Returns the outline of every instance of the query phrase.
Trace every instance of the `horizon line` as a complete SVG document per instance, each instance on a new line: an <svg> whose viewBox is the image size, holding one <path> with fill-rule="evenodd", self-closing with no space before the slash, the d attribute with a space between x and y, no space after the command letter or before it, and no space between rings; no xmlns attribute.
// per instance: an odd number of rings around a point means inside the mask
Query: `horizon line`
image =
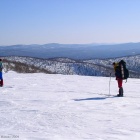
<svg viewBox="0 0 140 140"><path fill-rule="evenodd" d="M123 42L121 43L51 43L37 44L36 43L34 44L35 43L29 44L19 44L5 45L0 45L0 47L7 46L15 46L19 45L23 46L26 45L24 46L37 45L44 45L53 44L66 45L111 45L124 44L129 44L136 43L140 43L140 42Z"/></svg>

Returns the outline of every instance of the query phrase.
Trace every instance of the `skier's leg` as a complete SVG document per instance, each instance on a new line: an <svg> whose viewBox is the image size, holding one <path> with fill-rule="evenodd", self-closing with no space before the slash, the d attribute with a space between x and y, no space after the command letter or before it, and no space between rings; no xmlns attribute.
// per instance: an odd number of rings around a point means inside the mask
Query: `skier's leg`
<svg viewBox="0 0 140 140"><path fill-rule="evenodd" d="M119 92L118 96L123 96L123 89L122 84L123 80L121 79L116 80L118 81Z"/></svg>
<svg viewBox="0 0 140 140"><path fill-rule="evenodd" d="M1 84L0 85L3 86L3 79L1 79Z"/></svg>
<svg viewBox="0 0 140 140"><path fill-rule="evenodd" d="M122 82L123 80L122 79L118 79L118 87L121 88L122 86Z"/></svg>

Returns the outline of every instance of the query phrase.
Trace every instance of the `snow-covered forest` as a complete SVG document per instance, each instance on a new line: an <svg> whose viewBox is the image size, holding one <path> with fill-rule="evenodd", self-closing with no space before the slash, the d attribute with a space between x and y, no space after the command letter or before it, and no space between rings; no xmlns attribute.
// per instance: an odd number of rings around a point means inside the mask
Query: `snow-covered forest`
<svg viewBox="0 0 140 140"><path fill-rule="evenodd" d="M36 72L53 73L58 74L73 75L77 75L96 76L110 76L110 74L111 72L113 77L114 76L114 72L112 67L112 63L114 62L118 62L123 59L124 60L126 61L127 67L129 69L130 73L130 77L135 78L139 78L140 76L140 55L136 55L136 56L123 57L119 58L107 59L102 59L82 60L77 60L66 58L60 58L44 59L29 57L21 57L15 56L7 57L3 57L4 59L4 63L5 69L6 71L10 70L14 70L18 72L26 72L24 73L32 72Z"/></svg>

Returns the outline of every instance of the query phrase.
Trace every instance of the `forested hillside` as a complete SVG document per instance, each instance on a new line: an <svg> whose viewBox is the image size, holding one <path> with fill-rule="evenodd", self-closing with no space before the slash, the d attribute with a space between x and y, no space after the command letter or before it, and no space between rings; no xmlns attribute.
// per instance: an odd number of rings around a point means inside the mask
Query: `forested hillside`
<svg viewBox="0 0 140 140"><path fill-rule="evenodd" d="M127 65L128 70L129 68L130 73L130 77L134 78L139 78L140 76L140 55L136 55L136 56L125 57L109 59L101 59L81 60L77 60L66 58L60 58L44 59L29 57L21 57L15 56L7 57L3 57L3 59L5 71L12 70L23 73L31 73L35 72L52 73L70 75L77 75L96 76L110 76L110 74L111 72L113 77L114 76L114 72L112 67L112 63L114 62L118 62L122 59L126 61Z"/></svg>

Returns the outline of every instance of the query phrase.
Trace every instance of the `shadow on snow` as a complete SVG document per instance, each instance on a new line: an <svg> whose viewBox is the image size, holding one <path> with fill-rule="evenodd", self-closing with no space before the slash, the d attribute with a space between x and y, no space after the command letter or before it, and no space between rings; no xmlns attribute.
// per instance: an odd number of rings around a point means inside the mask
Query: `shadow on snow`
<svg viewBox="0 0 140 140"><path fill-rule="evenodd" d="M95 98L91 98L79 99L74 99L74 101L78 101L91 100L103 100L107 98L105 97L93 97Z"/></svg>
<svg viewBox="0 0 140 140"><path fill-rule="evenodd" d="M114 98L118 96L107 96L105 97L100 97L88 98L78 99L74 99L74 101L79 101L92 100L104 100L108 98Z"/></svg>

